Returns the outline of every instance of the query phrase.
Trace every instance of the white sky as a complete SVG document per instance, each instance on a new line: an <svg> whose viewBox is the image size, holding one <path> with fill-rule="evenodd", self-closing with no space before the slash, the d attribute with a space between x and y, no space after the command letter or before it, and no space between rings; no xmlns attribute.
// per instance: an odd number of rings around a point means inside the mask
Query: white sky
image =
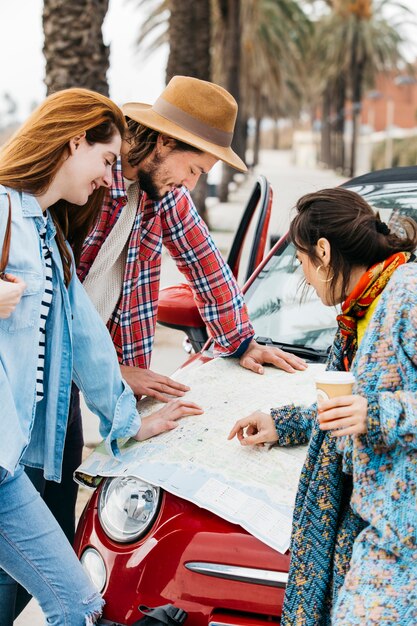
<svg viewBox="0 0 417 626"><path fill-rule="evenodd" d="M0 22L1 26L0 47L0 126L6 121L3 116L6 106L3 95L6 91L18 104L18 120L24 119L30 111L31 104L42 100L46 92L43 82L44 72L42 20L42 0L0 0ZM134 43L142 17L143 9L138 9L136 0L110 0L110 7L103 30L105 42L111 45L111 63L108 75L111 97L119 104L132 100L152 103L164 88L165 69L168 52L166 48L155 53L147 60L135 53ZM412 9L417 19L417 0L401 0ZM415 29L413 40L417 40Z"/></svg>
<svg viewBox="0 0 417 626"><path fill-rule="evenodd" d="M0 0L0 22L1 26L0 47L0 125L5 106L3 99L4 92L8 92L19 104L18 117L23 120L30 111L31 104L35 101L39 102L46 96L46 89L43 82L45 64L42 52L43 41L42 22L43 0ZM137 7L135 0L110 0L110 8L104 24L103 33L105 42L111 46L110 68L108 75L111 97L119 104L132 100L152 103L163 89L165 82L165 66L168 52L167 48L156 52L147 60L137 53L134 44L142 17L143 11Z"/></svg>

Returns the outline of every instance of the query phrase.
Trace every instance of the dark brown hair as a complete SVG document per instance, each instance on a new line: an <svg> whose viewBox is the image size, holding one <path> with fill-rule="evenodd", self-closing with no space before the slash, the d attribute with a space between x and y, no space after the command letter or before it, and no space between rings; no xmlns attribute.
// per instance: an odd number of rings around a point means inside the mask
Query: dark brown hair
<svg viewBox="0 0 417 626"><path fill-rule="evenodd" d="M0 183L18 190L38 195L46 191L53 180L67 155L70 140L78 134L84 132L89 143L109 143L118 132L122 137L126 128L123 114L119 107L106 97L98 93L83 88L72 88L57 92L47 97L42 104L37 107L26 121L0 150ZM49 209L57 229L56 240L63 263L65 283L69 283L72 270L72 258L65 239L73 246L76 259L79 255L83 241L99 212L104 194L104 188L98 188L90 197L86 204L82 207L60 200Z"/></svg>
<svg viewBox="0 0 417 626"><path fill-rule="evenodd" d="M342 279L341 287L343 298L347 296L346 291L352 268L360 266L370 267L380 261L384 260L396 252L407 251L413 252L417 246L417 224L410 218L402 218L400 222L401 234L394 233L381 221L380 217L362 197L354 192L338 187L307 194L300 198L296 205L297 213L290 225L290 237L296 248L307 255L315 266L319 266L320 262L315 247L320 238L326 238L331 246L331 258L329 267L332 278L329 284L333 297L340 275Z"/></svg>
<svg viewBox="0 0 417 626"><path fill-rule="evenodd" d="M131 166L136 166L149 156L155 147L159 135L164 134L152 129L137 122L126 116L127 128L128 126L127 139L131 145L127 158ZM174 150L185 152L189 151L202 154L201 150L181 141L175 139L175 145Z"/></svg>

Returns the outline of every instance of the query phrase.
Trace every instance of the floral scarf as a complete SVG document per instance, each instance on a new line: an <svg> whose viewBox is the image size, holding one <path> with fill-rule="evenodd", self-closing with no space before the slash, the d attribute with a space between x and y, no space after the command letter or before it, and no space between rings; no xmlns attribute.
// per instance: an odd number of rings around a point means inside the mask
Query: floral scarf
<svg viewBox="0 0 417 626"><path fill-rule="evenodd" d="M369 307L382 292L390 279L394 271L401 265L408 262L411 255L409 252L400 252L394 254L385 260L378 263L369 268L362 276L342 305L342 313L336 317L342 337L343 365L345 370L349 370L357 349L357 322L366 315Z"/></svg>

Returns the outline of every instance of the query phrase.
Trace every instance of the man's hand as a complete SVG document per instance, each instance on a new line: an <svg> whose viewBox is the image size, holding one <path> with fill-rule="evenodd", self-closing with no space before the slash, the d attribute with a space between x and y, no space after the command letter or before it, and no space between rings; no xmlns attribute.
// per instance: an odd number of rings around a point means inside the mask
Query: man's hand
<svg viewBox="0 0 417 626"><path fill-rule="evenodd" d="M182 399L175 399L168 402L164 407L142 419L141 427L138 432L133 438L139 441L142 441L169 430L176 428L177 424L176 420L182 417L192 415L200 415L204 413L203 409L196 404Z"/></svg>
<svg viewBox="0 0 417 626"><path fill-rule="evenodd" d="M140 396L145 395L156 399L162 402L169 402L172 398L172 396L179 397L183 396L185 392L189 391L189 387L173 380L166 376L158 374L148 369L144 369L137 367L120 365L122 376L130 386L136 396Z"/></svg>
<svg viewBox="0 0 417 626"><path fill-rule="evenodd" d="M320 401L318 408L318 418L320 429L326 431L331 430L333 435L337 437L348 435L366 434L367 430L367 399L358 395L349 395L336 397L325 401Z"/></svg>
<svg viewBox="0 0 417 626"><path fill-rule="evenodd" d="M9 317L12 314L20 300L26 287L26 285L23 280L9 274L5 275L6 280L0 280L0 318L4 319Z"/></svg>
<svg viewBox="0 0 417 626"><path fill-rule="evenodd" d="M248 416L237 421L230 433L227 440L231 440L236 435L242 445L250 445L268 443L275 443L278 439L278 437L273 419L270 415L260 411L256 411Z"/></svg>
<svg viewBox="0 0 417 626"><path fill-rule="evenodd" d="M270 364L289 373L293 373L297 370L305 370L307 366L306 362L301 358L277 348L270 346L263 346L252 340L246 351L241 357L239 361L241 366L262 375L264 371L263 364Z"/></svg>

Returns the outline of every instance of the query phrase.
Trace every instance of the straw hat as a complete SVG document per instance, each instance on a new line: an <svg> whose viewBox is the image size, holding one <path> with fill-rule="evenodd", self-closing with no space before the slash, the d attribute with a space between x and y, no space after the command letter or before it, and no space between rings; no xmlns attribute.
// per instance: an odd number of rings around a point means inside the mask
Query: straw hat
<svg viewBox="0 0 417 626"><path fill-rule="evenodd" d="M125 115L137 122L152 129L188 144L214 156L242 172L247 170L244 163L231 148L233 134L238 108L235 99L223 88L215 84L190 77L182 76L174 76L156 101L153 106L141 103L126 103L122 108Z"/></svg>

